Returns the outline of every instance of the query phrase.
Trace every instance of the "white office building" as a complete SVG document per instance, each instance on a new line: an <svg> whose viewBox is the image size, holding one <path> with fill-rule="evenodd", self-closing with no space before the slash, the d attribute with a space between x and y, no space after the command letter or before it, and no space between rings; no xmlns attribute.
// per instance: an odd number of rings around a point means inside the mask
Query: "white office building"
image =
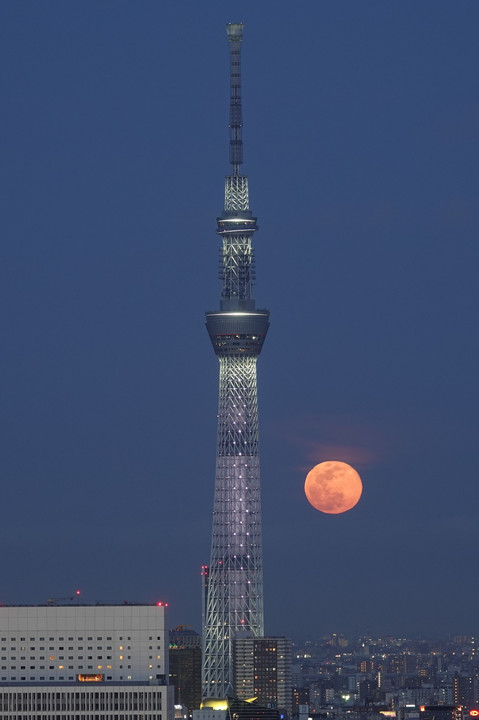
<svg viewBox="0 0 479 720"><path fill-rule="evenodd" d="M173 720L173 688L168 687L168 633L165 623L165 606L159 605L124 604L120 605L10 606L0 607L0 719L17 720L31 718L41 720Z"/></svg>

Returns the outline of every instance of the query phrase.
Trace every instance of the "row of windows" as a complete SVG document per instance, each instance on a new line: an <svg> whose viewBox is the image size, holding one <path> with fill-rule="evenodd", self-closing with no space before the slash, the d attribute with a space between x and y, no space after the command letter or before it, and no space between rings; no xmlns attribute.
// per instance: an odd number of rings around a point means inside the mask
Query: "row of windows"
<svg viewBox="0 0 479 720"><path fill-rule="evenodd" d="M53 675L49 677L41 676L38 678L35 676L30 676L28 681L50 681L57 680L66 681L66 680L70 681L77 680L76 676L60 676L56 679ZM26 681L28 677L22 676L18 678L14 676L9 678L5 677L0 678L3 681ZM107 676L106 680L113 680L112 676ZM122 676L120 676L120 680L124 680ZM128 676L128 679L131 679L131 676Z"/></svg>
<svg viewBox="0 0 479 720"><path fill-rule="evenodd" d="M2 646L1 649L2 652L6 652L7 650L6 646ZM67 651L73 651L76 649L73 647L69 646ZM93 651L93 647L89 645L86 649L89 651ZM103 647L96 647L97 651L103 652ZM40 652L45 651L45 647L39 647L38 649ZM119 646L118 653L124 650L123 646ZM107 646L106 649L107 651L112 650L112 646ZM26 647L21 647L19 651L26 651ZM79 651L83 651L83 647L79 647L75 650ZM10 652L16 652L16 648L10 648ZM54 647L49 647L48 650L50 651L54 651ZM58 650L60 651L64 651L64 647L59 647ZM153 646L149 646L148 649L153 651L154 647ZM35 647L30 647L30 651L35 651ZM156 646L156 650L160 650L161 646ZM127 650L131 650L131 646L127 646ZM25 655L21 659L26 659ZM52 655L50 659L55 659ZM60 656L60 659L63 659L63 656ZM31 656L31 660L35 658ZM16 659L14 656L12 659Z"/></svg>
<svg viewBox="0 0 479 720"><path fill-rule="evenodd" d="M17 670L16 666L1 666L1 670L11 672ZM103 670L103 666L97 666L95 669L93 665L87 665L85 669L92 670L94 669L99 670ZM37 667L33 666L30 666L30 670L43 670L47 669L46 666L41 666ZM76 668L72 665L73 666L68 666L68 669L73 669L84 670L85 666L79 664ZM56 670L55 666L49 666L48 669L52 671ZM27 670L26 666L22 666L17 668L21 670ZM57 670L65 670L64 666L59 666ZM112 666L107 666L106 670L107 669L112 670ZM124 667L122 664L118 669L123 669ZM131 669L131 665L125 666L129 669ZM158 666L157 669L161 669ZM149 667L152 669L152 666Z"/></svg>
<svg viewBox="0 0 479 720"><path fill-rule="evenodd" d="M20 646L19 649L21 651L26 651L26 646ZM45 651L45 646L41 646L37 649L40 651ZM31 646L29 651L34 651L36 650L35 646ZM49 646L48 650L55 650L55 646ZM10 650L11 652L16 651L16 647L11 647ZM60 651L66 648L63 646L59 646L58 649ZM73 650L76 649L72 646L68 646L68 650ZM106 646L106 650L112 650L112 646ZM6 651L7 649L4 645L1 648L2 651ZM96 650L103 650L102 646L98 646ZM89 650L93 650L93 646L88 646L87 649ZM83 650L83 647L77 647L76 650ZM124 649L121 645L119 649ZM128 649L131 649L131 646L128 646Z"/></svg>
<svg viewBox="0 0 479 720"><path fill-rule="evenodd" d="M44 641L47 639L44 637L36 638L31 636L28 641L33 642L40 641ZM61 642L66 639L63 637L49 637L49 641L56 641ZM82 637L68 637L68 641L82 641L85 639ZM19 637L19 642L25 642L27 638L23 637ZM15 642L18 640L14 637L10 638L10 642ZM96 640L98 643L104 639L101 637L97 637ZM1 639L2 643L7 641L7 637L2 637ZM93 641L94 637L86 637L87 641ZM110 641L113 639L110 635L105 640ZM122 641L124 638L119 636L118 640ZM149 638L150 641L154 639L151 635ZM131 636L126 638L131 641ZM160 640L160 635L155 639Z"/></svg>
<svg viewBox="0 0 479 720"><path fill-rule="evenodd" d="M121 715L115 714L116 715L108 714L110 715L98 714L95 715L95 720L144 720L144 715L122 713ZM80 714L72 715L58 714L56 715L49 715L49 720L91 720L91 715ZM33 715L35 714L21 715L16 714L14 715L3 715L4 720L45 720L45 715ZM161 707L157 708L161 710Z"/></svg>
<svg viewBox="0 0 479 720"><path fill-rule="evenodd" d="M72 692L38 693L33 692L17 693L0 693L0 712L17 711L29 712L48 711L75 711L82 710L93 711L104 710L108 711L119 710L152 710L161 709L161 692L95 692L87 693L76 691Z"/></svg>
<svg viewBox="0 0 479 720"><path fill-rule="evenodd" d="M35 676L30 676L28 679L30 681L72 681L78 678L75 676L58 676L60 677L48 676L50 677L42 676L37 677ZM22 676L18 678L16 676L10 677L2 676L0 680L4 682L23 681L28 681L26 676ZM119 675L119 678L115 678L115 680L124 681L128 681L132 680L132 675L124 676ZM114 677L110 676L106 676L106 680L112 681ZM149 675L149 680L153 679L153 675Z"/></svg>
<svg viewBox="0 0 479 720"><path fill-rule="evenodd" d="M84 656L82 655L80 656L68 656L68 660L83 660ZM18 659L21 661L27 661L27 656L20 656ZM15 661L17 660L16 656L12 656L8 658L11 661ZM99 655L94 659L99 660L103 660L103 656ZM39 661L45 661L45 656L39 656ZM49 656L49 661L55 661L55 656ZM58 656L57 660L64 660L66 656ZM7 656L1 656L0 659L4 661L7 660ZM94 658L93 656L86 656L87 660L93 660ZM30 661L34 661L36 659L35 656L30 656ZM113 660L111 655L106 657L107 660ZM118 660L123 660L125 656L120 655ZM125 659L131 659L131 655L127 655ZM155 659L161 659L161 655L157 655ZM153 659L153 655L148 656L150 660Z"/></svg>
<svg viewBox="0 0 479 720"><path fill-rule="evenodd" d="M83 660L83 655L78 656L80 657L75 658L69 655L67 660ZM10 665L13 671L17 669L17 665ZM103 667L103 662L98 666L98 670L101 670ZM98 663L98 660L103 660L101 655L95 659ZM88 654L87 660L93 660L92 656ZM157 660L161 660L161 655L157 655L155 659ZM33 670L35 669L36 665L30 665L30 669ZM58 660L64 660L65 658L61 654ZM46 659L43 657L39 657L40 663ZM106 659L110 660L112 659L111 655L107 655ZM2 671L7 669L6 665L2 665ZM131 660L131 655L127 655L126 660ZM149 655L148 660L153 660L153 655ZM1 660L5 661L7 659L6 656L2 656ZM57 667L61 670L64 667L61 664ZM24 670L26 666L21 664L20 668ZM49 657L50 661L55 660L55 657ZM40 665L40 669L44 669L45 665ZM120 655L120 660L124 660L123 655ZM16 658L10 658L10 660L15 662ZM23 656L19 661L26 660ZM36 658L30 657L30 662ZM53 671L54 665L49 666ZM111 665L107 665L107 668L111 668ZM83 665L79 665L79 667L83 667ZM91 668L91 665L87 666ZM124 667L121 664L120 667ZM152 667L152 664L149 665Z"/></svg>
<svg viewBox="0 0 479 720"><path fill-rule="evenodd" d="M115 714L95 714L94 720L144 720L145 716L143 715L124 713L122 711L121 715ZM84 714L71 714L67 715L63 714L49 714L48 716L49 720L91 720L91 714L86 715ZM14 715L3 715L3 720L45 720L45 715L39 715L33 714L23 715L14 713ZM158 717L157 710L161 710L161 707L159 707L153 711L152 717ZM146 717L150 717L150 713Z"/></svg>
<svg viewBox="0 0 479 720"><path fill-rule="evenodd" d="M15 698L19 701L23 698L31 699L40 698L46 699L50 697L58 699L63 699L73 697L83 699L89 696L93 696L97 699L103 699L107 697L120 700L130 696L134 698L148 696L156 696L159 700L161 697L161 690L146 690L142 691L128 689L123 691L103 690L92 689L89 693L83 689L67 690L62 691L56 690L54 692L42 690L31 691L11 690L0 692L0 702L4 702L9 698Z"/></svg>
<svg viewBox="0 0 479 720"><path fill-rule="evenodd" d="M10 666L5 665L1 666L1 670L7 670L14 671L18 668L15 664ZM102 665L97 665L95 669L101 670L105 667ZM55 670L55 665L51 665L47 667L50 670ZM85 669L83 664L77 666L79 670ZM58 667L59 671L64 669L64 665L59 665ZM46 669L46 666L39 666L38 669L42 670ZM114 667L111 665L107 665L105 669L111 669ZM37 666L33 665L35 666L30 666L30 669L33 670L37 669ZM93 669L93 665L87 665L87 669ZM26 666L20 666L19 669L24 670L26 669ZM75 666L72 665L67 667L70 669L74 669ZM149 669L153 669L153 664L149 664ZM124 665L119 665L119 669L123 669ZM161 665L157 665L155 669L160 669ZM131 664L129 664L125 667L131 668Z"/></svg>

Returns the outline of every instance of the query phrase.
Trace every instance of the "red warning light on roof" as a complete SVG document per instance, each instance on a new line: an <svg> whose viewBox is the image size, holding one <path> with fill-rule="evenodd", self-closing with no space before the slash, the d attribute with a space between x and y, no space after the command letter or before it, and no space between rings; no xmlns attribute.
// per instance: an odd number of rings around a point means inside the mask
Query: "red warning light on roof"
<svg viewBox="0 0 479 720"><path fill-rule="evenodd" d="M479 716L479 710L475 709L471 709L469 712L469 715L473 717L475 717Z"/></svg>
<svg viewBox="0 0 479 720"><path fill-rule="evenodd" d="M81 594L80 590L76 590L75 594L78 596Z"/></svg>
<svg viewBox="0 0 479 720"><path fill-rule="evenodd" d="M159 607L168 607L168 603L161 602L157 602L156 605Z"/></svg>

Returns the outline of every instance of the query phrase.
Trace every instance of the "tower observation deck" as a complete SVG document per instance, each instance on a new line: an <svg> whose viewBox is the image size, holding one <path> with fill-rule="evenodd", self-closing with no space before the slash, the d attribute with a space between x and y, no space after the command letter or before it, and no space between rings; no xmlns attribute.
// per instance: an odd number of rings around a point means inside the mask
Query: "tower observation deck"
<svg viewBox="0 0 479 720"><path fill-rule="evenodd" d="M269 325L269 311L256 309L253 296L254 268L253 234L258 228L249 206L248 178L240 172L243 158L242 135L241 65L242 24L227 24L227 32L230 49L230 162L233 170L225 179L224 209L218 220L217 233L221 236L220 267L222 290L219 311L206 312L206 325L219 365L219 391L216 472L210 569L203 573L205 585L205 609L203 621L203 697L224 698L233 691L233 641L237 636L260 637L264 634L261 506L256 365Z"/></svg>

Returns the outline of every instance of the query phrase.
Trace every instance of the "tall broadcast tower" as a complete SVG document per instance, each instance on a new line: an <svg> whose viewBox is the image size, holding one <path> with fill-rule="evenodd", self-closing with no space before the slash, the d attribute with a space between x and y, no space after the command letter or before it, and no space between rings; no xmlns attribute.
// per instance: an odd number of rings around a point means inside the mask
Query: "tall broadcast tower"
<svg viewBox="0 0 479 720"><path fill-rule="evenodd" d="M256 364L269 326L269 311L256 309L253 295L254 267L253 234L258 228L249 206L248 178L241 173L242 158L241 51L243 24L227 24L227 33L230 46L230 150L231 174L226 177L224 210L219 218L217 231L222 240L220 270L222 289L219 311L206 313L206 326L220 365L216 473L210 570L203 568L206 595L203 625L203 697L224 698L233 691L232 664L233 641L237 636L260 637L264 635L263 602L262 540Z"/></svg>

